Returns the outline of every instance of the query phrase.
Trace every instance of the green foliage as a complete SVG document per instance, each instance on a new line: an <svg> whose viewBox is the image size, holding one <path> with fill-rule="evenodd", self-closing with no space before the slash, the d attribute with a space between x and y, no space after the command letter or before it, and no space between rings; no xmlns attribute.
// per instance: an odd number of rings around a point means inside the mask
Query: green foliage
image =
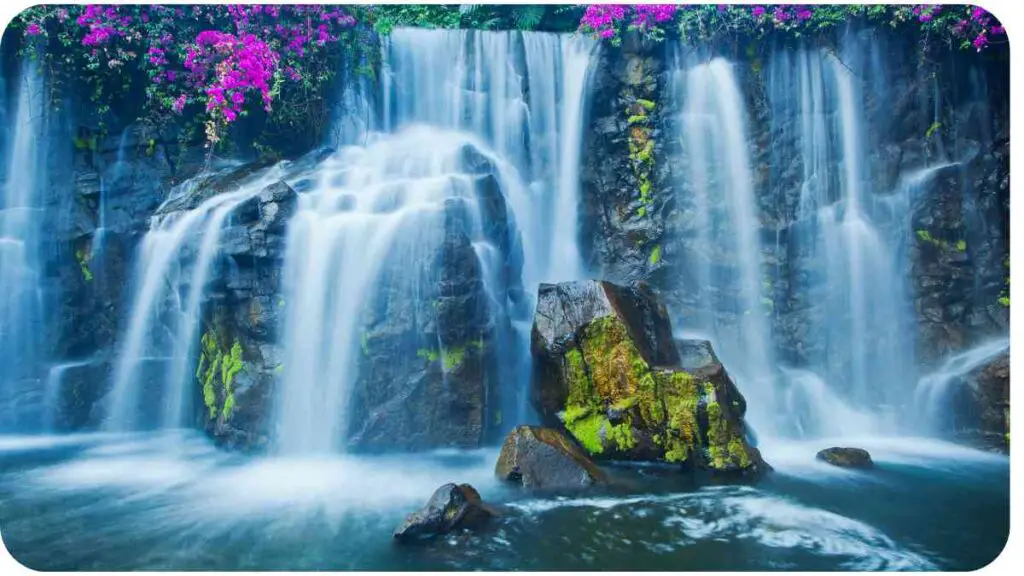
<svg viewBox="0 0 1024 576"><path fill-rule="evenodd" d="M93 281L94 277L89 266L89 262L91 259L91 252L83 248L80 248L75 250L75 256L81 270L84 279L87 283Z"/></svg>
<svg viewBox="0 0 1024 576"><path fill-rule="evenodd" d="M939 129L942 124L936 121L930 126L926 132L925 137L926 139L930 139Z"/></svg>
<svg viewBox="0 0 1024 576"><path fill-rule="evenodd" d="M649 255L648 260L651 265L657 265L661 260L661 245L655 245L651 251Z"/></svg>
<svg viewBox="0 0 1024 576"><path fill-rule="evenodd" d="M245 369L241 344L235 339L229 349L222 349L213 329L205 331L200 340L200 353L195 374L202 387L203 400L207 410L209 419L213 420L219 415L226 421L230 418L236 404L233 382L238 373ZM218 411L218 396L223 398L223 403ZM274 372L283 371L283 365L279 365ZM221 393L218 395L218 387Z"/></svg>
<svg viewBox="0 0 1024 576"><path fill-rule="evenodd" d="M961 239L957 241L956 245L956 249L960 252L965 252L967 247L966 242L966 241Z"/></svg>
<svg viewBox="0 0 1024 576"><path fill-rule="evenodd" d="M439 354L436 350L430 349L418 349L417 352L417 357L425 359L428 363L432 363L438 360Z"/></svg>
<svg viewBox="0 0 1024 576"><path fill-rule="evenodd" d="M537 30L570 32L576 29L583 7L568 5L495 5L479 4L445 5L390 4L373 6L375 30L384 36L397 27L409 27L494 30Z"/></svg>
<svg viewBox="0 0 1024 576"><path fill-rule="evenodd" d="M441 354L442 360L442 367L447 372L451 371L459 367L463 363L465 355L465 348L459 347L455 347L451 348L443 349Z"/></svg>

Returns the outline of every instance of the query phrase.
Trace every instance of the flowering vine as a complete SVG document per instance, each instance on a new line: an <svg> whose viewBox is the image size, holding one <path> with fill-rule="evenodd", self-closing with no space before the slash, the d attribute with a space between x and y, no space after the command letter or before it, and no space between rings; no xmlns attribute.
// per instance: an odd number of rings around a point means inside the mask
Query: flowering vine
<svg viewBox="0 0 1024 576"><path fill-rule="evenodd" d="M145 80L147 120L158 120L188 114L204 117L208 142L217 143L227 125L258 110L272 117L286 117L303 108L276 108L272 106L283 90L311 94L323 87L336 71L338 54L363 55L368 43L358 35L368 29L357 23L372 21L372 11L366 7L318 5L117 5L89 5L81 6L36 6L21 13L14 23L24 31L29 51L43 48L41 53L72 71L80 66L92 73L85 79L93 88L93 97L102 115L109 110L108 100L113 91L124 91L123 79L138 71Z"/></svg>
<svg viewBox="0 0 1024 576"><path fill-rule="evenodd" d="M579 23L580 30L615 44L620 43L623 32L635 32L648 39L661 40L669 29L676 29L683 40L706 41L727 33L761 33L773 30L794 33L822 31L854 18L887 21L891 24L916 23L932 38L945 39L961 48L981 51L995 43L1005 43L1005 30L996 18L978 6L920 5L714 5L588 5Z"/></svg>

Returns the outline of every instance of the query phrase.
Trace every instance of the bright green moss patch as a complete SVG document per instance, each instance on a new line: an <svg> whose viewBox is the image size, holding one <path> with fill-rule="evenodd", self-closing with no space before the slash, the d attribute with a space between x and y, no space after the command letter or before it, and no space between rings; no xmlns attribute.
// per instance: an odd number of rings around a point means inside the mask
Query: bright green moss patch
<svg viewBox="0 0 1024 576"><path fill-rule="evenodd" d="M606 418L599 414L591 414L566 424L566 428L584 448L589 454L601 454L604 450L602 432L608 422Z"/></svg>
<svg viewBox="0 0 1024 576"><path fill-rule="evenodd" d="M453 347L455 348L443 349L441 353L442 361L442 365L445 371L451 371L459 367L463 363L465 356L465 348L459 347Z"/></svg>
<svg viewBox="0 0 1024 576"><path fill-rule="evenodd" d="M87 283L93 281L94 276L90 269L89 262L91 259L91 255L84 249L80 248L75 250L75 256L81 270L84 279Z"/></svg>
<svg viewBox="0 0 1024 576"><path fill-rule="evenodd" d="M236 339L226 351L219 344L215 331L207 330L200 339L200 353L195 374L202 387L202 392L209 419L215 419L219 413L226 421L230 418L236 404L233 384L238 373L245 369L241 344ZM218 407L218 398L223 398L223 403Z"/></svg>
<svg viewBox="0 0 1024 576"><path fill-rule="evenodd" d="M649 255L648 260L651 265L657 265L661 260L661 245L655 245Z"/></svg>
<svg viewBox="0 0 1024 576"><path fill-rule="evenodd" d="M431 349L419 349L416 353L418 357L425 359L427 362L432 363L438 360L440 354L436 351Z"/></svg>

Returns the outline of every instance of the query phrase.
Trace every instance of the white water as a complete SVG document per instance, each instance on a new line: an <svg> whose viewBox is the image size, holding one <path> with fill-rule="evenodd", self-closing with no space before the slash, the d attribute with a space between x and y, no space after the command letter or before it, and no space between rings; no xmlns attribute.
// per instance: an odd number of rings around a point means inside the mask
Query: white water
<svg viewBox="0 0 1024 576"><path fill-rule="evenodd" d="M386 70L383 85L384 116L383 129L388 132L412 122L469 132L486 142L500 158L515 167L526 187L505 192L516 218L525 253L524 282L528 290L539 282L581 279L584 274L578 248L579 167L589 67L598 47L585 37L540 33L448 30L397 29L385 43Z"/></svg>
<svg viewBox="0 0 1024 576"><path fill-rule="evenodd" d="M64 373L68 370L88 365L92 361L87 360L62 363L55 365L50 368L45 382L43 400L44 430L51 432L56 432L56 421L60 407L60 400L62 396Z"/></svg>
<svg viewBox="0 0 1024 576"><path fill-rule="evenodd" d="M254 196L281 176L279 169L272 169L257 178L244 182L238 189L209 198L194 209L155 216L139 250L136 278L137 286L126 332L117 357L112 390L108 397L109 409L103 426L110 431L128 431L144 427L138 416L141 407L140 388L145 383L150 386L155 378L159 384L161 413L153 417L159 419L159 427L173 428L183 424L190 394L185 393L189 388L196 332L204 292L217 251L224 223L236 206ZM149 357L164 357L168 362L158 374L140 374L140 364ZM172 317L170 325L163 324L168 311ZM145 404L154 405L155 399L147 396ZM194 262L188 259L197 245ZM180 190L171 194L171 200L181 195ZM187 292L182 299L181 286L187 287ZM183 186L194 186L200 177Z"/></svg>
<svg viewBox="0 0 1024 576"><path fill-rule="evenodd" d="M686 180L692 188L699 226L701 258L695 264L700 286L704 288L702 310L705 314L695 322L688 319L679 328L709 331L721 345L716 350L749 400L749 418L755 427L769 432L774 429L776 416L771 334L761 301L762 257L757 235L760 225L757 218L743 100L730 63L721 58L690 66L677 75L677 90L683 97L682 144L690 157ZM711 296L716 290L729 296Z"/></svg>
<svg viewBox="0 0 1024 576"><path fill-rule="evenodd" d="M394 291L413 301L429 300L435 279L420 276L418 264L433 259L444 234L444 201L456 199L467 205L473 229L467 230L477 256L492 319L511 317L512 323L533 313L529 307L516 308L506 295L508 287L521 282L528 294L542 281L577 279L583 275L577 240L578 185L587 73L593 45L582 39L550 34L397 29L383 46L381 134L371 135L365 147L346 147L316 170L314 188L302 197L300 212L291 222L285 278L302 280L286 286L285 370L277 410L278 449L283 453L343 451L352 425L350 399L358 373L360 341L364 336L367 311L374 309L374 295ZM523 355L528 355L528 330L511 335L496 334L502 351L501 388L516 397L517 422L525 419L525 376ZM484 175L470 172L481 169L492 174L502 189L514 227L509 238L488 238L474 191ZM521 265L523 278L505 278L502 269ZM467 150L483 159L490 167L470 166ZM492 406L511 405L508 400L488 399Z"/></svg>
<svg viewBox="0 0 1024 576"><path fill-rule="evenodd" d="M919 412L917 424L927 433L940 433L946 431L951 398L952 388L959 379L1009 350L1009 338L997 338L950 357L936 370L920 378L915 388L913 405Z"/></svg>
<svg viewBox="0 0 1024 576"><path fill-rule="evenodd" d="M10 140L6 144L4 160L6 179L2 184L3 192L0 207L0 317L0 363L3 367L0 377L0 396L6 405L24 392L23 380L33 375L39 355L37 350L43 312L40 280L39 225L42 220L41 196L45 162L45 148L41 144L45 129L45 119L43 115L43 82L34 64L26 59L22 64L17 89L17 100Z"/></svg>
<svg viewBox="0 0 1024 576"><path fill-rule="evenodd" d="M285 338L285 370L279 398L278 445L283 453L332 452L341 449L349 426L350 391L358 372L357 365L365 310L374 305L377 278L385 264L392 272L389 288L410 299L431 295L430 279L417 275L422 262L432 262L443 238L446 201L453 200L465 204L474 222L481 222L475 194L476 176L462 172L463 151L468 147L483 151L477 141L457 133L421 127L412 127L366 146L343 149L318 167L314 189L301 197L299 212L291 221L285 265L285 299L288 304ZM475 231L475 241L484 242L478 225Z"/></svg>
<svg viewBox="0 0 1024 576"><path fill-rule="evenodd" d="M92 244L92 260L102 257L104 251L106 236L108 232L107 214L108 210L107 205L110 186L117 186L127 167L125 157L129 133L129 129L125 129L120 136L114 164L109 168L110 175L100 174L100 189L98 207L97 227L94 232Z"/></svg>

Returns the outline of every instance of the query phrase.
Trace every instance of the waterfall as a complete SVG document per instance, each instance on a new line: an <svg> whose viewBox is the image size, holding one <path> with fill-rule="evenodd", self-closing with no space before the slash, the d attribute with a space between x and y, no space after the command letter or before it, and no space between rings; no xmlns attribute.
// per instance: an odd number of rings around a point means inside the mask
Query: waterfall
<svg viewBox="0 0 1024 576"><path fill-rule="evenodd" d="M285 264L285 298L288 308L285 332L285 366L279 402L278 445L282 453L339 451L349 428L351 389L357 376L364 316L381 293L408 301L428 301L435 297L436 271L422 265L434 261L444 238L446 218L452 209L464 204L470 215L474 244L486 245L476 193L481 177L464 170L463 158L468 148L488 156L481 144L464 134L415 125L390 136L381 136L367 146L344 148L317 168L315 186L301 197L299 213L291 220ZM499 181L510 177L499 173ZM378 281L384 271L388 279Z"/></svg>
<svg viewBox="0 0 1024 576"><path fill-rule="evenodd" d="M314 188L302 195L300 210L290 224L286 268L288 309L285 332L285 367L277 411L278 449L283 452L324 452L342 450L351 431L351 402L367 314L383 304L374 302L378 293L398 294L414 302L429 301L436 280L418 265L433 258L443 240L446 212L456 202L467 207L472 224L470 234L494 325L500 326L505 318L516 328L510 335L498 329L494 345L501 350L497 376L510 397L501 399L501 411L526 419L531 304L510 299L516 285L528 294L542 281L576 279L584 274L577 243L578 176L589 63L596 46L590 40L563 35L517 32L397 29L384 42L378 133L369 135L367 145L346 147L316 169ZM489 237L475 191L489 175L495 179L510 210L508 238ZM508 267L523 273L507 277Z"/></svg>
<svg viewBox="0 0 1024 576"><path fill-rule="evenodd" d="M383 85L384 118L383 127L386 132L410 123L422 123L474 133L517 170L526 187L509 195L525 250L524 281L528 289L543 281L559 281L583 278L577 238L580 152L590 65L598 45L586 37L543 33L449 30L398 29L387 40L384 48L386 68Z"/></svg>
<svg viewBox="0 0 1024 576"><path fill-rule="evenodd" d="M761 293L762 259L750 156L747 143L745 106L730 62L716 57L709 62L691 65L685 61L676 76L676 92L682 96L682 146L688 160L683 187L694 205L699 236L696 261L686 263L694 269L702 295L701 316L681 322L687 329L708 331L721 348L715 348L749 400L750 420L756 428L773 429L775 417L771 331L764 312Z"/></svg>
<svg viewBox="0 0 1024 576"><path fill-rule="evenodd" d="M108 430L123 431L155 427L174 428L185 424L188 404L195 339L205 290L218 249L223 226L233 209L282 176L279 169L273 169L258 177L243 183L235 190L208 198L195 208L155 215L139 249L135 293L126 332L117 357L105 426ZM205 182L204 176L200 176L184 184L165 201L164 206L184 196L185 192ZM143 397L146 406L162 406L160 413L148 414L160 425L144 424L139 418ZM160 367L141 375L141 367L145 361L156 361ZM144 397L140 392L144 385L148 391L155 380L157 389Z"/></svg>
<svg viewBox="0 0 1024 576"><path fill-rule="evenodd" d="M129 133L129 129L125 129L119 139L114 164L109 167L110 175L101 174L100 179L97 226L94 232L92 247L92 255L94 259L102 257L105 244L105 239L108 232L107 213L107 204L110 185L117 185L124 172L126 163L125 158Z"/></svg>
<svg viewBox="0 0 1024 576"><path fill-rule="evenodd" d="M44 424L43 429L52 433L58 431L57 420L60 410L60 401L63 390L63 381L64 375L68 370L89 365L93 360L75 361L56 364L50 368L45 382L43 398Z"/></svg>
<svg viewBox="0 0 1024 576"><path fill-rule="evenodd" d="M22 61L11 137L5 148L5 177L0 214L0 295L0 362L3 366L0 382L0 392L6 406L25 391L24 382L33 376L39 356L38 343L42 332L43 306L40 281L39 225L42 220L42 198L46 148L45 144L44 88L43 81L34 63L27 59Z"/></svg>
<svg viewBox="0 0 1024 576"><path fill-rule="evenodd" d="M917 410L917 426L922 430L929 433L941 433L946 431L951 398L952 386L962 377L1009 350L1009 338L997 338L950 357L936 370L920 378L915 388L913 405Z"/></svg>

